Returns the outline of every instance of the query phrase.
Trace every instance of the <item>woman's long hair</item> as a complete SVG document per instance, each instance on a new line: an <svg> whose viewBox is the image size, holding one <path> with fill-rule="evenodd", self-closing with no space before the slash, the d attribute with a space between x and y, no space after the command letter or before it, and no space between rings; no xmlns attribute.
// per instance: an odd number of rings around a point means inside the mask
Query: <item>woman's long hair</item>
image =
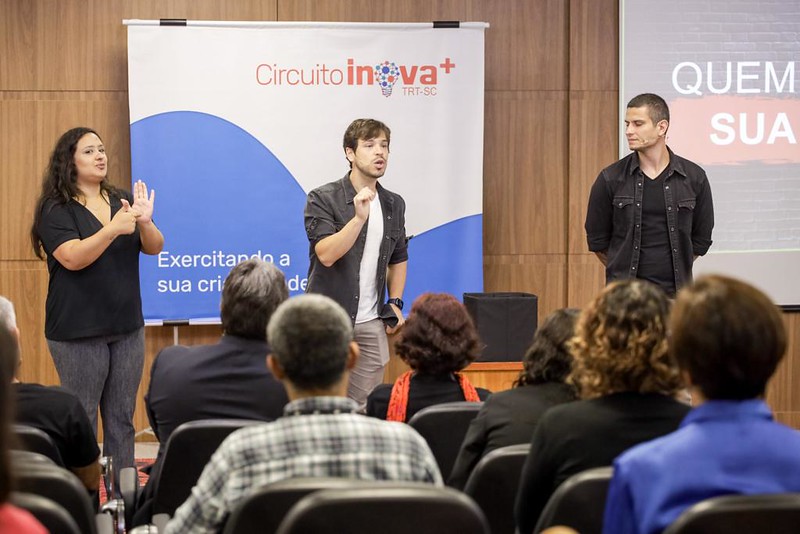
<svg viewBox="0 0 800 534"><path fill-rule="evenodd" d="M81 192L77 185L77 171L74 161L74 157L78 141L86 134L92 133L100 137L93 129L85 127L78 127L67 131L58 140L50 156L48 165L43 177L41 191L35 207L30 234L31 245L36 256L44 260L41 238L38 228L41 221L45 204L50 200L64 205L72 199L80 196ZM101 189L108 194L114 192L115 188L109 184L107 178L101 182Z"/></svg>
<svg viewBox="0 0 800 534"><path fill-rule="evenodd" d="M567 345L574 335L576 322L579 315L579 309L565 308L554 311L548 316L535 334L531 345L523 358L523 370L518 378L514 383L514 387L550 383L565 383L566 379L570 372L572 364L572 356Z"/></svg>

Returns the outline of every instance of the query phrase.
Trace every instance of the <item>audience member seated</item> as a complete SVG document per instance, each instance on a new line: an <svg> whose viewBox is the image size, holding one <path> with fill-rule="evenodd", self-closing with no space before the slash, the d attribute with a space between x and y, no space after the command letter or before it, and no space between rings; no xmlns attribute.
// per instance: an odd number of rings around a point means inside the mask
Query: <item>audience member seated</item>
<svg viewBox="0 0 800 534"><path fill-rule="evenodd" d="M486 400L491 394L488 390L473 387L467 377L459 372L479 356L481 344L474 324L465 307L453 295L426 293L417 298L406 321L395 349L400 358L412 369L400 376L393 385L383 384L376 387L368 397L366 415L394 421L408 422L417 412L426 407L441 403L464 401L478 402Z"/></svg>
<svg viewBox="0 0 800 534"><path fill-rule="evenodd" d="M223 336L216 344L189 347L176 345L164 348L157 356L152 366L149 390L145 399L150 423L160 443L160 454L172 432L183 423L201 419L224 418L271 420L280 416L288 399L283 385L275 379L266 366L266 356L269 351L266 335L266 326L273 312L289 295L283 273L274 265L259 259L250 259L236 265L225 278L220 305Z"/></svg>
<svg viewBox="0 0 800 534"><path fill-rule="evenodd" d="M77 475L88 491L98 491L101 472L99 462L100 453L94 430L87 415L78 398L70 392L60 387L49 387L33 383L20 383L17 378L21 357L13 363L12 383L10 392L14 405L14 419L16 423L40 429L50 436L58 450L65 467ZM19 336L13 304L4 297L0 296L0 325L10 333L12 341L18 346L15 352L19 356Z"/></svg>
<svg viewBox="0 0 800 534"><path fill-rule="evenodd" d="M800 432L776 422L763 398L767 384L786 351L787 338L780 311L763 293L746 283L719 276L706 276L678 293L671 320L671 351L684 376L696 405L674 433L634 448L617 458L607 500L603 532L611 534L660 533L684 511L701 500L727 494L758 494L800 492Z"/></svg>
<svg viewBox="0 0 800 534"><path fill-rule="evenodd" d="M550 407L575 400L575 388L564 383L571 369L572 357L566 344L574 336L574 328L579 311L575 309L561 309L550 314L537 331L532 342L523 359L523 370L511 390L495 393L487 400L470 426L448 481L449 486L463 489L472 471L482 457L494 449L517 444L529 443L536 424L545 411Z"/></svg>
<svg viewBox="0 0 800 534"><path fill-rule="evenodd" d="M524 466L515 508L516 521L521 534L530 534L553 491L570 476L590 468L609 466L620 453L635 445L674 431L690 408L673 398L682 386L678 370L667 350L667 326L669 302L663 291L648 282L632 279L611 283L581 312L570 347L573 357L573 367L569 380L576 385L581 400L553 407L546 412L537 425L531 441L531 450Z"/></svg>
<svg viewBox="0 0 800 534"><path fill-rule="evenodd" d="M357 414L358 404L346 397L348 378L359 354L359 347L353 340L353 329L349 315L330 298L315 293L291 298L279 306L269 323L268 334L271 350L267 362L274 375L284 383L291 401L285 408L283 417L273 422L249 426L235 432L223 442L204 470L190 497L176 512L166 529L167 533L193 533L216 532L232 510L246 497L265 484L292 477L338 477L359 479L426 482L443 485L435 459L423 438L407 425L376 420Z"/></svg>
<svg viewBox="0 0 800 534"><path fill-rule="evenodd" d="M222 291L220 308L223 336L216 344L189 347L176 345L164 348L157 356L152 366L149 390L145 399L150 424L160 443L156 461L150 472L150 478L142 493L133 524L137 525L150 521L150 508L155 492L161 458L170 435L177 427L186 422L204 419L249 419L269 421L280 417L288 400L284 386L275 378L266 366L266 356L269 350L266 334L266 325L277 306L288 298L288 290L283 273L274 265L259 259L250 259L237 264L226 277Z"/></svg>
<svg viewBox="0 0 800 534"><path fill-rule="evenodd" d="M10 326L7 314L5 319L0 321L0 534L46 534L47 530L28 512L8 503L12 487L12 477L9 453L10 427L13 401L9 391L11 382L14 376L19 358L19 345L16 326Z"/></svg>

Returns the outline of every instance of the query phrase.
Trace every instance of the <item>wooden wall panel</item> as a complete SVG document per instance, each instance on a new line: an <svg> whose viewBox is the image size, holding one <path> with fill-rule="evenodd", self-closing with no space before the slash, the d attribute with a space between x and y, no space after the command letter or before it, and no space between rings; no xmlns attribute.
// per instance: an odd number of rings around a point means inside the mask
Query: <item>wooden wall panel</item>
<svg viewBox="0 0 800 534"><path fill-rule="evenodd" d="M489 22L491 26L486 35L486 91L517 90L566 90L568 83L568 3L564 0L514 0L500 1L470 0L469 16L472 20Z"/></svg>
<svg viewBox="0 0 800 534"><path fill-rule="evenodd" d="M570 29L569 36L569 86L571 91L616 91L618 87L618 8L619 0L569 0L569 9Z"/></svg>
<svg viewBox="0 0 800 534"><path fill-rule="evenodd" d="M94 127L103 138L109 154L109 176L114 184L129 188L130 180L130 159L127 96L123 93L103 93L98 97L86 92L48 92L43 99L35 92L0 92L0 125L6 134L4 141L0 145L0 220L3 230L0 236L0 260L34 258L29 242L29 233L35 202L40 190L42 178L50 152L61 134L71 127L82 125Z"/></svg>
<svg viewBox="0 0 800 534"><path fill-rule="evenodd" d="M122 19L184 18L198 20L275 20L277 12L277 0L237 0L233 2L221 2L217 0L3 0L0 21L0 57L15 57L10 66L0 65L0 90L103 91L127 91L127 59L126 32Z"/></svg>
<svg viewBox="0 0 800 534"><path fill-rule="evenodd" d="M35 74L33 68L35 64L36 52L35 42L38 35L36 22L37 3L29 0L5 0L0 6L0 72L0 90L34 86ZM1 132L9 132L4 128Z"/></svg>
<svg viewBox="0 0 800 534"><path fill-rule="evenodd" d="M767 392L767 401L775 412L778 419L800 429L800 376L800 313L794 312L792 313L784 313L784 324L786 328L788 345L787 353L777 370L769 385Z"/></svg>
<svg viewBox="0 0 800 534"><path fill-rule="evenodd" d="M50 385L59 383L43 334L44 330L44 303L47 292L47 280L46 269L43 263L36 261L0 261L0 295L5 296L14 304L18 327L20 331L20 339L22 363L19 378L24 381L34 381Z"/></svg>
<svg viewBox="0 0 800 534"><path fill-rule="evenodd" d="M567 281L567 306L581 308L594 298L605 286L605 269L595 255L590 253L583 254L568 254Z"/></svg>
<svg viewBox="0 0 800 534"><path fill-rule="evenodd" d="M382 22L429 22L437 20L467 20L467 0L434 0L427 2L420 2L416 0L294 0L290 1L282 0L278 3L278 20L285 21Z"/></svg>
<svg viewBox="0 0 800 534"><path fill-rule="evenodd" d="M618 127L617 102L617 93L612 91L570 91L569 110L569 192L568 199L569 221L567 230L568 236L568 249L570 254L580 254L588 252L584 226L590 190L600 171L618 159L617 137Z"/></svg>
<svg viewBox="0 0 800 534"><path fill-rule="evenodd" d="M553 91L521 92L489 92L486 97L484 165L484 255L509 254L564 253L566 246L565 234L566 230L567 120L568 105L565 92Z"/></svg>

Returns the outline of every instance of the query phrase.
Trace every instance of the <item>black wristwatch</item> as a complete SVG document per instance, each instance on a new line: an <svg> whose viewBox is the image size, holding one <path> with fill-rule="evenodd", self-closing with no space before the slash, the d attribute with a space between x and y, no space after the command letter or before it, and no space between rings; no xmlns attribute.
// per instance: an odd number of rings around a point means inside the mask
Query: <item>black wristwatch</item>
<svg viewBox="0 0 800 534"><path fill-rule="evenodd" d="M403 300L399 298L391 298L387 300L388 305L389 304L394 304L398 309L403 310L404 304Z"/></svg>

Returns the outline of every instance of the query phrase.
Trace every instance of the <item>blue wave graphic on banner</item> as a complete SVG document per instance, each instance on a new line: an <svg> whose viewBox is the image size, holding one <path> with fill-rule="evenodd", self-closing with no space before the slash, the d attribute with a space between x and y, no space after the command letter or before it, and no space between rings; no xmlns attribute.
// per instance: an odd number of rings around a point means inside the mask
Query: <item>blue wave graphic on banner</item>
<svg viewBox="0 0 800 534"><path fill-rule="evenodd" d="M146 182L156 193L154 218L165 237L164 251L158 256L142 256L140 270L144 317L149 322L168 320L218 321L220 294L224 279L235 264L248 257L259 256L278 265L285 274L292 295L304 292L308 266L308 244L303 223L306 194L280 160L258 140L235 124L205 113L179 111L150 116L131 125L132 177ZM404 298L409 303L424 292L449 292L460 298L462 293L483 291L482 251L482 215L473 215L441 226L416 236L409 243L409 270Z"/></svg>
<svg viewBox="0 0 800 534"><path fill-rule="evenodd" d="M482 215L473 215L449 223L415 236L409 242L409 264L405 295L405 301L410 303L419 295L426 292L444 292L453 294L460 300L464 292L483 292ZM411 306L407 306L405 311L406 315Z"/></svg>
<svg viewBox="0 0 800 534"><path fill-rule="evenodd" d="M131 125L132 178L144 180L156 193L154 218L165 237L164 251L157 257L143 256L140 269L144 315L147 320L218 319L221 285L231 268L243 258L255 255L272 261L282 269L294 293L302 291L301 282L308 273L308 245L303 224L305 193L283 164L259 141L236 125L212 115L194 112L170 112L142 119Z"/></svg>

